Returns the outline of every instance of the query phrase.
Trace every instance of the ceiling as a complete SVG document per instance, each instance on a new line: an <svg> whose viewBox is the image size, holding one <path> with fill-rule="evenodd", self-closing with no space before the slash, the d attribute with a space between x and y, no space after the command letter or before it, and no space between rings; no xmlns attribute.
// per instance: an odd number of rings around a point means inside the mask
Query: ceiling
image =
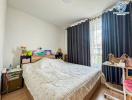
<svg viewBox="0 0 132 100"><path fill-rule="evenodd" d="M91 17L97 15L103 11L105 9L112 5L119 0L8 0L8 5L21 10L30 14L37 17L47 21L58 26L65 28L70 25L80 20Z"/></svg>

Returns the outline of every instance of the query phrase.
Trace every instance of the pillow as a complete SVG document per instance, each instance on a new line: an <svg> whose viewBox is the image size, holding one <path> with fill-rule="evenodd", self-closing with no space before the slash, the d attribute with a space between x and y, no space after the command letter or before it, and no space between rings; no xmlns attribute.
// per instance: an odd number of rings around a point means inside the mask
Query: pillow
<svg viewBox="0 0 132 100"><path fill-rule="evenodd" d="M33 51L33 54L37 56L45 56L46 55L44 51L45 50L37 50Z"/></svg>
<svg viewBox="0 0 132 100"><path fill-rule="evenodd" d="M50 50L44 50L45 54L48 55L52 55L52 51Z"/></svg>

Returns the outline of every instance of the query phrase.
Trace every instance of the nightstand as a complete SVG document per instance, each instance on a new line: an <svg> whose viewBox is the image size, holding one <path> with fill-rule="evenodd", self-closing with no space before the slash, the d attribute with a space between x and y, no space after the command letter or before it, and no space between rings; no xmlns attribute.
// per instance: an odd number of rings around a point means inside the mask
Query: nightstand
<svg viewBox="0 0 132 100"><path fill-rule="evenodd" d="M2 94L3 94L14 91L23 87L23 82L22 73L22 69L20 68L15 68L11 69L3 73L2 74Z"/></svg>

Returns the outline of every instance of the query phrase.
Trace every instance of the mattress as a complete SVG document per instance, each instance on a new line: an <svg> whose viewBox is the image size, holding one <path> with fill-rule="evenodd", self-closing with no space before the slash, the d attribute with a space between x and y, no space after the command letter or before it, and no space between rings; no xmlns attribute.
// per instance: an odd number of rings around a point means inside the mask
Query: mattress
<svg viewBox="0 0 132 100"><path fill-rule="evenodd" d="M91 90L93 88L100 77L101 75L101 71L98 69L97 68L80 65L75 64L67 63L61 60L60 60L44 58L43 59L35 63L23 65L23 75L24 81L27 87L34 99L35 100L83 100L84 98Z"/></svg>

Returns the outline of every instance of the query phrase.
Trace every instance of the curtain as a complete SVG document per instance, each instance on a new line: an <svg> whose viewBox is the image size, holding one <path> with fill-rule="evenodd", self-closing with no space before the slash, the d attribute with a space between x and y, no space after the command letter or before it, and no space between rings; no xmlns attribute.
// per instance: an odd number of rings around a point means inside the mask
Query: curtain
<svg viewBox="0 0 132 100"><path fill-rule="evenodd" d="M124 53L125 53L132 57L132 2L130 2L127 6L127 12L130 12L130 14L123 16L118 16L112 13L116 10L105 12L102 16L102 42L103 40L102 44L102 48L103 62L107 60L108 60L108 54L111 53L118 57L119 57ZM106 77L107 81L109 81L113 83L121 84L121 77L122 71L116 68L112 68L103 66L103 71ZM117 76L117 78L113 78L116 76Z"/></svg>
<svg viewBox="0 0 132 100"><path fill-rule="evenodd" d="M91 53L90 51L91 57L91 65L93 66L97 66L97 67L101 65L102 63L102 26L101 17L99 18L97 18L90 21L90 47L91 51L90 49Z"/></svg>
<svg viewBox="0 0 132 100"><path fill-rule="evenodd" d="M81 23L75 26L69 27L67 30L67 38L68 44L67 42L68 46L68 61L72 63L84 65L90 66L90 41L89 37L90 39L89 34L89 20L86 21Z"/></svg>

